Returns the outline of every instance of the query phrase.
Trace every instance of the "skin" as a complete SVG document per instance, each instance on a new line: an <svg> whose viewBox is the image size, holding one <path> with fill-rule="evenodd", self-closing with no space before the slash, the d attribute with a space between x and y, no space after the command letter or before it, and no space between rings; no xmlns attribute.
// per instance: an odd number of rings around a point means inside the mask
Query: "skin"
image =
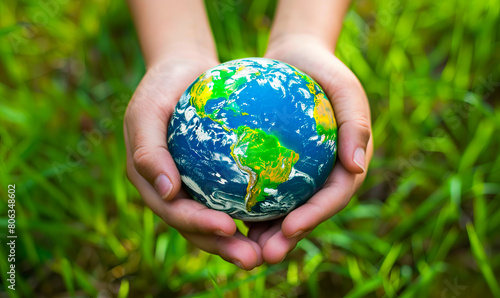
<svg viewBox="0 0 500 298"><path fill-rule="evenodd" d="M192 81L204 71L218 64L215 47L202 0L179 1L175 0L129 0L129 6L135 22L148 71L135 91L125 114L124 131L127 154L127 173L130 180L139 191L146 204L170 226L176 229L189 241L201 249L217 255L245 270L250 270L266 262L272 264L280 263L293 248L317 226L334 215L345 207L364 179L373 150L369 104L363 89L355 76L333 53L349 1L312 0L308 1L292 0L281 1L278 6L265 57L286 62L299 68L311 76L322 86L332 103L339 128L339 160L323 188L306 203L281 219L269 222L247 223L250 231L246 237L238 231L234 222L227 214L210 209L190 198L181 188L180 176L168 151L166 140L168 121L179 98Z"/></svg>

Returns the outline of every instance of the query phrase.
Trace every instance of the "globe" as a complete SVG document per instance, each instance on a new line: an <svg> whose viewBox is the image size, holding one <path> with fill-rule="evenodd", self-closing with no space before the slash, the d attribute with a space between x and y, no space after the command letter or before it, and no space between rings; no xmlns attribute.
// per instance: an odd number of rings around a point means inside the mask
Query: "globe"
<svg viewBox="0 0 500 298"><path fill-rule="evenodd" d="M226 62L208 70L197 78L183 94L176 106L169 124L167 136L168 148L177 166L185 189L198 201L213 209L225 212L234 218L249 221L268 221L283 216L304 203L324 184L335 163L337 144L337 127L332 107L322 88L310 77L295 67L279 61L262 58L247 58Z"/></svg>

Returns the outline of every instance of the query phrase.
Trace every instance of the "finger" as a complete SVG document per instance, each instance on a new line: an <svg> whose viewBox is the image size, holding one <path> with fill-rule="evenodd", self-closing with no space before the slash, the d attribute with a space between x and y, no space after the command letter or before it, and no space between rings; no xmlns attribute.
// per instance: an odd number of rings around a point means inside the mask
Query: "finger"
<svg viewBox="0 0 500 298"><path fill-rule="evenodd" d="M179 230L194 233L215 234L223 236L233 235L237 229L233 219L225 213L207 208L206 206L190 198L184 191L180 191L176 197L169 201L162 200L155 190L136 170L129 161L127 164L127 173L131 181L136 187L144 200L149 207L169 225ZM127 152L129 159L131 152Z"/></svg>
<svg viewBox="0 0 500 298"><path fill-rule="evenodd" d="M257 257L257 261L255 267L259 266L263 264L262 250L258 243L246 237L238 230L235 234L234 237L235 237L250 244L253 248L256 253Z"/></svg>
<svg viewBox="0 0 500 298"><path fill-rule="evenodd" d="M276 264L282 262L286 257L296 246L299 241L307 236L311 232L307 232L298 237L290 238L285 237L281 229L276 231L272 236L268 238L262 250L263 259L268 263L272 264Z"/></svg>
<svg viewBox="0 0 500 298"><path fill-rule="evenodd" d="M341 165L336 165L333 170L330 177L321 190L312 197L303 205L293 211L285 217L282 226L283 235L288 238L297 237L312 230L321 223L334 215L345 207L348 203L356 188L362 180L364 175L354 174L348 171Z"/></svg>
<svg viewBox="0 0 500 298"><path fill-rule="evenodd" d="M243 235L238 231L234 236L228 237L223 237L181 232L181 233L186 239L205 251L210 253L219 255L220 257L229 262L233 263L242 269L249 270L261 265L263 262L261 250L257 244Z"/></svg>
<svg viewBox="0 0 500 298"><path fill-rule="evenodd" d="M262 248L264 247L268 239L272 237L275 233L281 229L281 221L278 223L276 223L268 227L266 230L261 233L257 240L257 242L260 246Z"/></svg>
<svg viewBox="0 0 500 298"><path fill-rule="evenodd" d="M354 119L354 118L345 122L341 125L339 125L338 136L339 148L339 159L346 169L353 173L362 173L366 171L368 163L367 152L367 146L370 138L371 130L366 124L367 122L361 118Z"/></svg>
<svg viewBox="0 0 500 298"><path fill-rule="evenodd" d="M166 142L168 121L171 113L171 104L165 103L163 107L156 102L161 99L153 100L149 99L145 93L141 94L139 90L130 103L125 115L124 126L124 132L128 139L127 145L130 147L133 165L143 178L154 187L162 199L172 199L181 187L180 175L172 158L168 151Z"/></svg>
<svg viewBox="0 0 500 298"><path fill-rule="evenodd" d="M237 231L237 227L232 218L226 213L208 208L202 204L192 199L188 198L177 197L172 200L164 203L164 206L162 210L162 219L171 226L181 230L200 233L213 233L222 236L231 236Z"/></svg>
<svg viewBox="0 0 500 298"><path fill-rule="evenodd" d="M259 239L262 235L264 233L274 226L278 225L278 227L280 226L283 219L277 219L272 221L258 222L252 222L246 223L249 228L247 235L248 238L258 243Z"/></svg>
<svg viewBox="0 0 500 298"><path fill-rule="evenodd" d="M367 148L371 133L371 128L370 111L367 98L360 83L353 73L341 62L336 58L331 60L331 64L328 69L330 75L324 76L319 80L325 80L322 85L331 101L334 109L338 127L339 158L346 169L353 173L360 173L365 172L367 165Z"/></svg>

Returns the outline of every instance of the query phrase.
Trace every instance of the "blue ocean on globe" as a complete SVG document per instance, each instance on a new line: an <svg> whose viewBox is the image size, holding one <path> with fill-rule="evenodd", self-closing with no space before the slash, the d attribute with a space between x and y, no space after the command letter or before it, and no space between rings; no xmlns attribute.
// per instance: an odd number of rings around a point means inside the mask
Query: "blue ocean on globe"
<svg viewBox="0 0 500 298"><path fill-rule="evenodd" d="M170 121L167 134L168 148L179 170L185 189L198 201L213 209L225 212L234 218L249 221L265 221L281 217L303 204L323 185L330 173L335 162L337 146L337 127L331 104L321 87L311 78L296 68L285 63L263 58L246 58L223 63L205 72L193 82L180 98Z"/></svg>

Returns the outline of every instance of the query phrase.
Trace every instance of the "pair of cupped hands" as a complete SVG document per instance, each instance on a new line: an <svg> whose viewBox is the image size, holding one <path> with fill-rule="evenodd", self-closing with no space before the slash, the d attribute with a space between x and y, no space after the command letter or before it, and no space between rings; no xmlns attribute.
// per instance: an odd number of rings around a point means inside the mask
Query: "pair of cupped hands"
<svg viewBox="0 0 500 298"><path fill-rule="evenodd" d="M270 45L265 57L285 62L304 71L320 84L332 103L338 127L338 159L331 174L322 188L304 204L283 218L266 222L245 222L249 229L246 236L239 231L233 219L225 213L210 209L194 200L181 187L180 175L168 150L166 139L169 120L181 95L192 82L205 71L219 64L214 55L205 55L202 50L181 49L150 66L135 92L125 113L124 134L127 153L127 175L139 192L147 205L170 226L176 229L189 241L204 251L215 254L245 270L250 270L265 263L274 264L281 262L292 249L318 225L334 215L345 207L364 179L373 150L369 104L363 89L356 77L323 43L312 38L307 40L290 38Z"/></svg>

